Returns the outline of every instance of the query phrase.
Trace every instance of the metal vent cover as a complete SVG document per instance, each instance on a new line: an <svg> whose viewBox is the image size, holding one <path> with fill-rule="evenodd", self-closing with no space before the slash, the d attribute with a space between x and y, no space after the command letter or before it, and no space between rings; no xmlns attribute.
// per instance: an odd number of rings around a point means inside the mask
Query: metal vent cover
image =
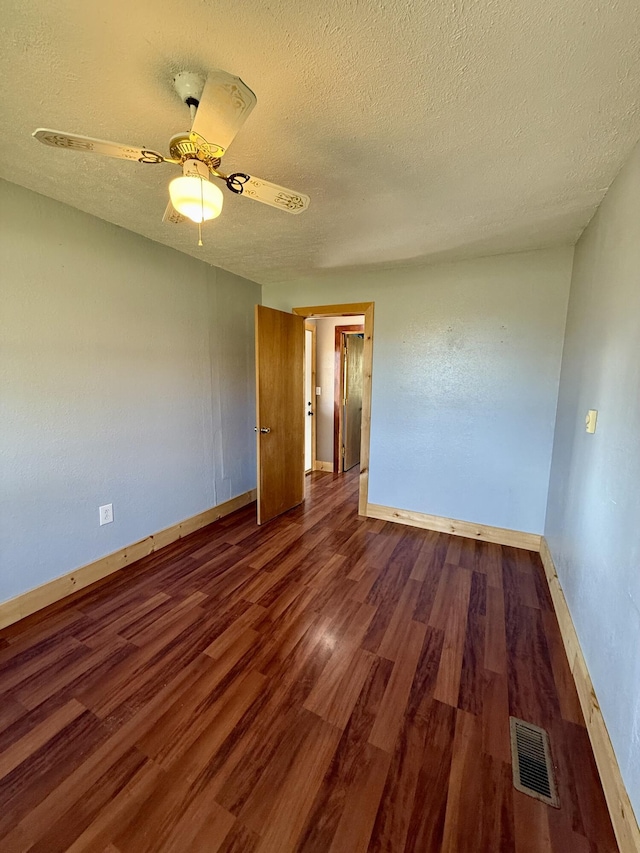
<svg viewBox="0 0 640 853"><path fill-rule="evenodd" d="M558 809L559 801L551 757L548 733L543 729L514 717L510 717L510 726L513 776L513 784L516 789Z"/></svg>

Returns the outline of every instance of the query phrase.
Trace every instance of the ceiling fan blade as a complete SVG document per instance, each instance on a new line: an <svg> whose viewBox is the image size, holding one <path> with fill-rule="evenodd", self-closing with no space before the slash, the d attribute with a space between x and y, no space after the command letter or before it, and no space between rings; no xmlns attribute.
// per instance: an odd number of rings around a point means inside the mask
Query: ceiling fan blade
<svg viewBox="0 0 640 853"><path fill-rule="evenodd" d="M309 207L310 199L307 195L275 184L262 179L250 176L243 186L242 195L293 214L298 214L304 211Z"/></svg>
<svg viewBox="0 0 640 853"><path fill-rule="evenodd" d="M124 145L116 143L44 128L39 128L31 135L42 143L53 147L64 148L82 152L91 152L112 157L144 163L159 163L167 161L160 153L148 149Z"/></svg>
<svg viewBox="0 0 640 853"><path fill-rule="evenodd" d="M211 72L207 79L190 133L204 139L209 144L212 157L222 157L257 102L256 96L240 78L219 70Z"/></svg>
<svg viewBox="0 0 640 853"><path fill-rule="evenodd" d="M180 213L175 209L169 200L162 219L162 223L180 224L189 220L188 218Z"/></svg>

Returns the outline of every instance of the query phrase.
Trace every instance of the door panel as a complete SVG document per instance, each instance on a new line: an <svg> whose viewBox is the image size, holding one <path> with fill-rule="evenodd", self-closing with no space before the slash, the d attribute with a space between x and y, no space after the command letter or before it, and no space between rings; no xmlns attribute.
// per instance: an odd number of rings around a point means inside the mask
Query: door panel
<svg viewBox="0 0 640 853"><path fill-rule="evenodd" d="M302 502L304 497L304 321L302 317L257 305L255 317L256 343L256 401L257 433L257 488L258 524L262 524Z"/></svg>
<svg viewBox="0 0 640 853"><path fill-rule="evenodd" d="M345 335L345 396L343 428L344 436L344 470L346 471L358 464L360 459L363 376L363 361L364 341L362 337L354 335Z"/></svg>

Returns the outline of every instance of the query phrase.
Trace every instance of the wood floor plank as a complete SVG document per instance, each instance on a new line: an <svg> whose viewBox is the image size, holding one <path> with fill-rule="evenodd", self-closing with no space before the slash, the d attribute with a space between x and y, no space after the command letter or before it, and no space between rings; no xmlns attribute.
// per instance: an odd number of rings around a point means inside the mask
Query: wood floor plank
<svg viewBox="0 0 640 853"><path fill-rule="evenodd" d="M425 637L406 707L406 719L411 720L415 715L430 716L430 705L436 685L444 641L444 632L426 626Z"/></svg>
<svg viewBox="0 0 640 853"><path fill-rule="evenodd" d="M255 853L260 840L260 836L241 824L237 820L226 837L220 849L219 853ZM205 836L202 840L201 853L211 853L207 843L208 839Z"/></svg>
<svg viewBox="0 0 640 853"><path fill-rule="evenodd" d="M338 660L335 654L330 658L313 690L303 706L338 728L344 729L351 715L353 709L375 659L374 655L357 647L351 654L343 654Z"/></svg>
<svg viewBox="0 0 640 853"><path fill-rule="evenodd" d="M449 780L446 812L443 836L442 853L475 853L481 832L482 774L478 772L478 758L481 754L482 738L481 718L465 711L457 710L451 770Z"/></svg>
<svg viewBox="0 0 640 853"><path fill-rule="evenodd" d="M555 739L556 751L562 744L562 758L565 766L570 764L574 787L565 786L564 798L577 795L577 806L581 819L581 829L588 839L598 839L598 846L606 851L615 850L616 844L610 820L606 811L593 807L593 801L597 802L600 786L593 753L589 748L589 737L585 727L568 722L564 722L560 725L564 733L564 744L558 735ZM559 723L555 731L560 727Z"/></svg>
<svg viewBox="0 0 640 853"><path fill-rule="evenodd" d="M438 577L441 569L445 562L448 545L448 536L437 532L424 530L422 534L420 550L414 563L411 574L411 579L423 582L432 576Z"/></svg>
<svg viewBox="0 0 640 853"><path fill-rule="evenodd" d="M117 661L126 658L131 650L126 640L118 635L115 635L101 643L98 648L85 651L82 655L68 661L66 665L60 668L56 667L56 671L48 670L45 677L33 678L17 687L14 692L15 697L28 709L33 709L51 697L66 692L71 684L83 678L110 661L114 666Z"/></svg>
<svg viewBox="0 0 640 853"><path fill-rule="evenodd" d="M156 849L160 853L208 853L217 853L227 842L230 833L236 821L235 817L215 802L205 789L188 804L181 818Z"/></svg>
<svg viewBox="0 0 640 853"><path fill-rule="evenodd" d="M529 721L544 728L550 726L555 718L560 716L560 707L540 611L532 608L517 605L507 610L507 640L509 652L509 665L508 669L510 710L512 715Z"/></svg>
<svg viewBox="0 0 640 853"><path fill-rule="evenodd" d="M136 629L138 621L161 605L171 600L170 596L165 592L159 592L144 599L136 606L126 608L118 618L110 619L106 627L101 620L94 620L84 629L79 630L75 635L80 641L91 645L91 639L101 632L107 631L113 634L117 634L124 629L132 628Z"/></svg>
<svg viewBox="0 0 640 853"><path fill-rule="evenodd" d="M148 760L134 776L105 806L98 814L94 820L78 837L68 849L68 853L89 853L104 844L122 853L121 849L110 841L120 831L122 826L128 826L165 777L162 770L152 762ZM50 832L46 833L45 839L50 837Z"/></svg>
<svg viewBox="0 0 640 853"><path fill-rule="evenodd" d="M425 720L424 743L418 778L412 803L407 803L410 813L405 850L412 853L440 853L443 840L453 753L457 710L450 706L431 699L427 703L423 703L420 716Z"/></svg>
<svg viewBox="0 0 640 853"><path fill-rule="evenodd" d="M179 821L193 798L208 780L207 767L210 761L249 705L255 700L264 684L264 678L255 672L249 672L246 676L212 712L207 725L197 738L177 760L155 788L151 797L147 799L128 826L122 827L114 841L123 853L154 853L158 838L164 839Z"/></svg>
<svg viewBox="0 0 640 853"><path fill-rule="evenodd" d="M540 801L514 790L513 794L514 814L515 853L538 853L552 850L549 819L549 807Z"/></svg>
<svg viewBox="0 0 640 853"><path fill-rule="evenodd" d="M39 749L68 725L87 711L77 700L73 699L51 714L48 718L32 729L19 740L15 741L11 746L4 750L0 756L0 779L6 776Z"/></svg>
<svg viewBox="0 0 640 853"><path fill-rule="evenodd" d="M438 584L428 622L430 626L442 630L446 629L450 618L450 614L459 607L460 602L455 599L460 591L468 588L470 596L471 573L467 570L446 562L438 574ZM466 611L464 617L466 621Z"/></svg>
<svg viewBox="0 0 640 853"><path fill-rule="evenodd" d="M328 853L364 853L371 848L369 843L374 826L379 802L383 791L389 770L390 755L367 744L363 744L358 775L347 791L344 808Z"/></svg>
<svg viewBox="0 0 640 853"><path fill-rule="evenodd" d="M498 587L488 583L487 590L484 656L484 667L496 673L506 674L507 668L504 596L502 586Z"/></svg>
<svg viewBox="0 0 640 853"><path fill-rule="evenodd" d="M109 731L90 711L84 711L33 751L0 781L0 839L24 819L90 756L92 752L108 739Z"/></svg>
<svg viewBox="0 0 640 853"><path fill-rule="evenodd" d="M484 674L483 701L483 739L482 743L483 753L510 765L511 759L509 721L509 698L507 677L485 669Z"/></svg>
<svg viewBox="0 0 640 853"><path fill-rule="evenodd" d="M49 642L41 649L30 649L16 656L15 662L10 657L0 671L0 694L8 694L15 690L17 686L29 682L44 673L49 673L52 667L61 668L68 662L74 661L84 657L88 652L81 642L74 638L64 636L59 643Z"/></svg>
<svg viewBox="0 0 640 853"><path fill-rule="evenodd" d="M231 740L219 766L213 765L212 771L216 773L218 791L217 800L234 814L239 813L248 799L253 793L268 765L284 740L292 735L292 728L298 719L307 719L314 716L305 711L305 716L299 717L300 710L330 656L331 650L323 643L324 631L330 622L318 623L318 630L308 632L283 662L280 670L276 669L274 677L270 679L261 698L266 698L256 719L249 719L249 726L241 729L237 736Z"/></svg>
<svg viewBox="0 0 640 853"><path fill-rule="evenodd" d="M29 848L30 853L61 853L68 850L99 813L135 775L145 763L145 757L135 748L125 753L120 759L111 766L108 774L104 774L98 782L86 790L80 802L76 804L62 815L52 825L40 828L41 836L39 841Z"/></svg>
<svg viewBox="0 0 640 853"><path fill-rule="evenodd" d="M502 546L494 543L486 543L483 555L483 563L486 576L488 588L493 588L502 589L503 585L502 560Z"/></svg>
<svg viewBox="0 0 640 853"><path fill-rule="evenodd" d="M84 615L70 606L67 612L60 612L61 601L56 608L52 606L46 610L47 619L43 619L44 611L39 611L1 630L2 646L0 650L0 673L4 672L6 663L11 671L30 658L39 656L53 644L61 643L66 637L71 636L88 620Z"/></svg>
<svg viewBox="0 0 640 853"><path fill-rule="evenodd" d="M401 660L396 662L369 739L371 744L389 753L393 751L404 716L406 706L422 649L426 631L426 626L417 622L412 622L407 637L405 652Z"/></svg>
<svg viewBox="0 0 640 853"><path fill-rule="evenodd" d="M258 621L266 612L266 608L255 604L250 607L227 628L205 649L203 653L213 658L218 659L223 656L254 623Z"/></svg>
<svg viewBox="0 0 640 853"><path fill-rule="evenodd" d="M15 722L26 714L26 709L14 698L10 696L3 696L0 705L0 735ZM11 742L11 736L8 741ZM2 748L0 744L0 749Z"/></svg>
<svg viewBox="0 0 640 853"><path fill-rule="evenodd" d="M392 617L378 649L378 655L395 661L401 656L403 652L406 635L412 620L422 586L422 582L408 578Z"/></svg>
<svg viewBox="0 0 640 853"><path fill-rule="evenodd" d="M49 826L70 807L81 801L84 793L99 781L103 775L111 773L111 768L139 739L142 733L152 728L163 712L166 704L183 688L188 687L198 670L198 661L196 665L178 674L174 682L166 686L145 709L144 719L134 717L121 727L71 772L36 806L32 808L11 834L2 841L7 844L13 843L15 833L17 848L26 849L38 836L33 834L37 828ZM105 819L112 810L116 815L116 823L121 817L120 811L110 803L95 820L97 827L109 822ZM143 779L154 778L161 769L151 762L140 769ZM92 848L96 827L94 826L85 833L92 842L88 849ZM211 666L208 658L205 666ZM107 834L99 838L108 838Z"/></svg>
<svg viewBox="0 0 640 853"><path fill-rule="evenodd" d="M584 719L563 644L555 614L549 611L543 611L542 617L551 663L552 670L560 707L563 719L584 727Z"/></svg>
<svg viewBox="0 0 640 853"><path fill-rule="evenodd" d="M138 748L162 767L169 767L181 756L220 713L239 686L238 682L228 686L220 697L216 688L255 640L255 632L247 631L245 637L241 636L222 658L212 662L210 668L202 671L200 677L191 684L188 694L180 696L157 721L152 730L138 741Z"/></svg>
<svg viewBox="0 0 640 853"><path fill-rule="evenodd" d="M426 722L422 717L415 715L411 722L401 728L400 735L397 739L393 756L389 757L385 788L377 814L375 831L370 848L371 853L396 849L403 850L406 842L415 795L422 764L427 726Z"/></svg>
<svg viewBox="0 0 640 853"><path fill-rule="evenodd" d="M261 835L261 840L257 848L257 853L287 853L294 850L325 773L341 737L341 731L311 714L312 719L308 724L299 723L304 735L293 744L298 748L293 750L290 743L286 743L287 749L273 758L254 794L248 800L239 816L243 823Z"/></svg>
<svg viewBox="0 0 640 853"><path fill-rule="evenodd" d="M308 853L323 853L330 847L348 803L351 789L360 790L367 785L361 779L369 774L369 765L360 760L367 747L367 742L393 668L390 661L378 658L370 670L353 712L315 799L299 841L299 850ZM369 758L376 753L368 751Z"/></svg>
<svg viewBox="0 0 640 853"><path fill-rule="evenodd" d="M457 707L458 702L468 620L468 614L471 589L472 573L462 569L454 574L453 586L447 598L446 615L444 626L439 622L438 627L444 627L444 640L434 695L436 699Z"/></svg>
<svg viewBox="0 0 640 853"><path fill-rule="evenodd" d="M515 850L514 820L512 794L513 788L510 762L506 762L489 755L484 755L480 758L483 774L483 781L481 797L481 811L480 815L481 829L477 844L478 850L490 850L511 851ZM573 848L567 847L567 851Z"/></svg>
<svg viewBox="0 0 640 853"><path fill-rule="evenodd" d="M477 715L482 713L483 701L485 630L486 618L486 579L484 575L473 571L472 577L465 638L460 676L460 682L458 698L458 707Z"/></svg>
<svg viewBox="0 0 640 853"><path fill-rule="evenodd" d="M307 477L307 501L266 526L256 526L253 508L244 508L0 632L0 849L5 853L102 853L444 853L493 850L508 853L616 853L615 840L539 557L529 552L357 516L358 476L355 470L342 476L315 472ZM543 726L549 731L562 809L554 810L514 790L511 775L509 713Z"/></svg>

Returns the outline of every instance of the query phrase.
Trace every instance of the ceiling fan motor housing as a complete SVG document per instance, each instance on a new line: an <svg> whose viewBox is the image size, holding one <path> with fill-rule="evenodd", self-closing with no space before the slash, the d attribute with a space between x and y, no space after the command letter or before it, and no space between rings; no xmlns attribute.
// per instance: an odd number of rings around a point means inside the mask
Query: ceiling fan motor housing
<svg viewBox="0 0 640 853"><path fill-rule="evenodd" d="M198 177L206 180L210 179L209 169L207 164L195 158L190 158L185 160L182 166L183 170L183 176L188 177Z"/></svg>

